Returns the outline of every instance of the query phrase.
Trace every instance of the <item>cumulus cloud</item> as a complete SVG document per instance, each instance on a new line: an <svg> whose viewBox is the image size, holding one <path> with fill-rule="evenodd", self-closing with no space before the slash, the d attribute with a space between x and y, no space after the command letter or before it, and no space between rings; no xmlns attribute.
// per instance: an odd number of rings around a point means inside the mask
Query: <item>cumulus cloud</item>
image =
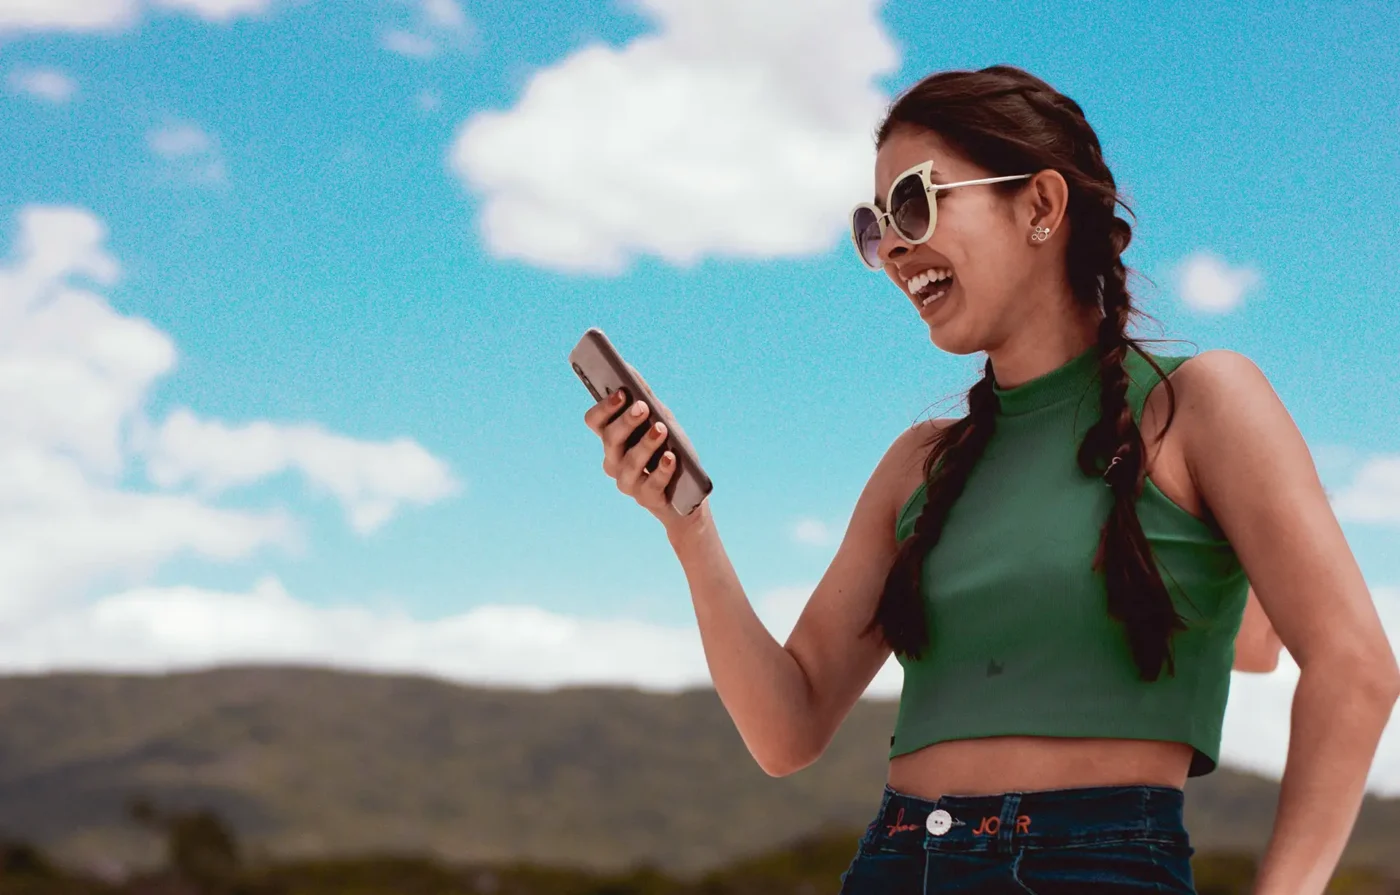
<svg viewBox="0 0 1400 895"><path fill-rule="evenodd" d="M639 0L638 7L656 23L656 31L620 48L594 44L535 74L513 109L479 113L461 124L450 151L450 169L482 199L481 231L492 253L553 269L615 273L643 253L684 265L706 256L761 258L810 254L828 249L840 239L848 206L872 193L874 151L871 133L886 102L874 79L895 69L898 55L878 16L879 0Z"/></svg>
<svg viewBox="0 0 1400 895"><path fill-rule="evenodd" d="M207 21L218 23L227 23L237 18L261 16L270 11L274 4L274 0L151 0L153 7L191 14Z"/></svg>
<svg viewBox="0 0 1400 895"><path fill-rule="evenodd" d="M190 122L174 122L152 130L147 135L147 144L154 154L165 161L169 175L188 182L204 184L223 183L227 178L227 167L217 140L197 124Z"/></svg>
<svg viewBox="0 0 1400 895"><path fill-rule="evenodd" d="M51 68L17 68L11 72L7 79L8 86L12 92L53 104L64 104L70 101L77 92L77 83L73 78L60 70Z"/></svg>
<svg viewBox="0 0 1400 895"><path fill-rule="evenodd" d="M427 113L434 113L441 108L442 100L441 96L437 91L431 90L424 90L419 92L415 98L416 104L420 111Z"/></svg>
<svg viewBox="0 0 1400 895"><path fill-rule="evenodd" d="M117 31L128 27L137 20L140 10L139 0L0 0L0 31L19 30Z"/></svg>
<svg viewBox="0 0 1400 895"><path fill-rule="evenodd" d="M439 47L432 39L406 31L397 28L386 33L382 41L382 47L389 51L400 55L423 59L430 58L437 55L439 51Z"/></svg>
<svg viewBox="0 0 1400 895"><path fill-rule="evenodd" d="M794 523L791 533L793 540L800 544L815 546L828 546L836 542L836 535L827 524L821 520L810 518L803 518Z"/></svg>
<svg viewBox="0 0 1400 895"><path fill-rule="evenodd" d="M84 208L28 206L20 210L11 255L0 267L0 440L0 621L15 634L29 619L71 612L94 587L136 586L167 560L184 554L219 561L243 559L268 546L296 547L300 533L284 510L228 510L210 500L220 491L287 468L340 499L354 528L368 532L393 515L403 503L427 503L449 492L450 478L444 465L411 441L359 442L306 425L203 423L188 410L177 410L161 425L146 418L145 405L153 385L173 369L177 353L169 337L145 320L117 313L98 291L119 281L121 266L106 250L107 228ZM146 484L133 482L133 462L143 439L155 473ZM195 494L172 493L171 486L186 481L198 487ZM248 456L230 460L230 446Z"/></svg>
<svg viewBox="0 0 1400 895"><path fill-rule="evenodd" d="M1177 268L1176 277L1179 295L1184 303L1195 310L1207 313L1225 313L1237 309L1242 303L1246 294L1261 283L1260 273L1249 267L1232 267L1219 257L1208 252L1198 252L1186 258Z"/></svg>
<svg viewBox="0 0 1400 895"><path fill-rule="evenodd" d="M218 560L242 557L269 543L287 543L293 530L281 513L228 512L176 495L146 493L121 487L127 457L126 432L139 415L151 385L173 367L176 353L170 339L144 320L120 315L92 288L113 285L121 268L105 249L106 227L81 208L22 208L12 256L0 269L0 423L0 618L12 621L49 603L79 596L90 582L138 578L166 559L185 552Z"/></svg>
<svg viewBox="0 0 1400 895"><path fill-rule="evenodd" d="M192 588L141 588L113 595L81 609L15 630L0 630L0 666L25 671L78 668L140 670L169 670L229 663L294 662L377 671L416 672L467 682L549 687L563 683L636 684L662 690L695 686L708 679L696 631L622 620L582 620L524 606L483 606L441 620L427 621L355 607L314 607L292 598L278 581L269 577L246 593L211 592Z"/></svg>
<svg viewBox="0 0 1400 895"><path fill-rule="evenodd" d="M1400 523L1400 455L1381 455L1367 458L1348 485L1333 497L1332 505L1340 520L1346 522L1377 523Z"/></svg>
<svg viewBox="0 0 1400 895"><path fill-rule="evenodd" d="M468 17L456 0L413 0L412 25L388 30L381 40L381 47L396 54L419 59L428 59L439 55L446 49L463 49L468 46L474 35L474 30Z"/></svg>
<svg viewBox="0 0 1400 895"><path fill-rule="evenodd" d="M56 30L86 32L120 32L136 25L147 9L151 8L188 14L210 22L224 24L239 18L262 15L276 5L277 0L0 0L0 32L25 30L48 31Z"/></svg>
<svg viewBox="0 0 1400 895"><path fill-rule="evenodd" d="M446 465L407 437L374 444L330 433L316 425L281 426L262 421L234 427L217 421L202 421L187 410L175 411L152 435L145 452L152 482L169 489L189 483L211 496L228 489L256 482L290 469L299 472L310 484L332 494L342 503L356 531L370 533L391 518L402 503L427 505L455 493L458 486Z"/></svg>

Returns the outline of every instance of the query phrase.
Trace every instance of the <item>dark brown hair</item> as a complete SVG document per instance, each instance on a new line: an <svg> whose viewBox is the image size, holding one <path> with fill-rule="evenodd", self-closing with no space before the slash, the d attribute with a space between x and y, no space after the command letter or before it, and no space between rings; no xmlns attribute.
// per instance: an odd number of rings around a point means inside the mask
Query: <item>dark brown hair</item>
<svg viewBox="0 0 1400 895"><path fill-rule="evenodd" d="M1121 256L1131 239L1131 226L1115 212L1120 205L1131 215L1102 156L1099 141L1078 104L1043 81L1015 67L998 65L977 71L948 71L924 79L895 100L877 133L877 145L883 145L895 129L909 127L932 130L970 160L998 176L1053 169L1063 176L1069 187L1067 269L1075 299L1102 311L1097 339L1101 415L1079 446L1077 461L1084 476L1104 477L1115 498L1102 529L1093 568L1104 575L1109 615L1121 622L1143 680L1157 680L1163 665L1174 674L1170 644L1173 632L1186 628L1172 602L1138 518L1135 506L1145 478L1145 445L1127 399L1128 376L1123 363L1129 350L1138 351L1165 381L1165 373L1127 332L1129 319L1142 313L1133 305ZM869 630L880 628L887 643L900 655L918 659L930 640L922 580L924 557L939 541L947 516L994 432L998 408L990 359L982 377L967 394L968 414L932 436L924 466L927 501L910 535L900 545ZM1175 413L1175 397L1168 379L1168 426ZM1021 181L1002 186L1009 193L1025 186Z"/></svg>

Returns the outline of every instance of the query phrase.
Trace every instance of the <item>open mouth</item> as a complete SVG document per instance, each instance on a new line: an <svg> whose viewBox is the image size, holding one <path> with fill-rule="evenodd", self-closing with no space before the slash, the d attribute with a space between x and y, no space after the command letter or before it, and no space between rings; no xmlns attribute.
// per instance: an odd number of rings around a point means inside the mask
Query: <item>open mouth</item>
<svg viewBox="0 0 1400 895"><path fill-rule="evenodd" d="M915 275L907 283L908 292L922 308L926 308L948 294L953 283L953 274L950 268L934 268Z"/></svg>

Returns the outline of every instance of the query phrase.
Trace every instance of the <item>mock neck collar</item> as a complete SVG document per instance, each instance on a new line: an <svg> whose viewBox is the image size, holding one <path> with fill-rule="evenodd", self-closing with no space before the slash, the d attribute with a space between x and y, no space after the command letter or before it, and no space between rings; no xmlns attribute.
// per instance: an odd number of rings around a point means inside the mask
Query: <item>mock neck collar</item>
<svg viewBox="0 0 1400 895"><path fill-rule="evenodd" d="M1068 400L1081 398L1097 377L1099 363L1097 346L1094 345L1059 367L1016 387L1004 389L995 384L995 374L993 370L993 390L999 401L999 414L1005 416L1015 416L1051 406Z"/></svg>

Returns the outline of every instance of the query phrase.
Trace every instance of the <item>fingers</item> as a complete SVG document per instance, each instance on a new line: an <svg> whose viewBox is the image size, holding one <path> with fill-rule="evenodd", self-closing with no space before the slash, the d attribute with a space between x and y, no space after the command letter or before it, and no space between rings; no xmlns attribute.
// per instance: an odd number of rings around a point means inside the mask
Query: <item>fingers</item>
<svg viewBox="0 0 1400 895"><path fill-rule="evenodd" d="M641 505L655 513L665 511L668 507L669 501L664 492L675 472L676 464L674 454L670 451L664 451L656 468L645 476L636 499Z"/></svg>
<svg viewBox="0 0 1400 895"><path fill-rule="evenodd" d="M661 446L666 436L666 426L658 421L648 429L639 442L629 448L620 459L618 473L616 477L619 490L631 496L638 497L643 478L655 474L646 472L646 467L652 457Z"/></svg>
<svg viewBox="0 0 1400 895"><path fill-rule="evenodd" d="M606 474L615 480L618 490L634 499L664 522L675 513L665 493L679 465L673 452L661 450L669 433L665 424L658 420L649 427L646 423L652 410L644 401L635 401L628 405L628 397L622 389L594 404L585 414L585 423L602 440L604 447L603 469Z"/></svg>
<svg viewBox="0 0 1400 895"><path fill-rule="evenodd" d="M600 434L604 447L604 470L609 476L617 477L623 469L623 461L628 450L634 446L643 435L649 410L644 402L635 401L626 410L604 425Z"/></svg>
<svg viewBox="0 0 1400 895"><path fill-rule="evenodd" d="M625 390L619 389L608 397L597 402L589 408L584 417L586 425L597 434L601 434L603 428L616 413L622 408L627 396Z"/></svg>

